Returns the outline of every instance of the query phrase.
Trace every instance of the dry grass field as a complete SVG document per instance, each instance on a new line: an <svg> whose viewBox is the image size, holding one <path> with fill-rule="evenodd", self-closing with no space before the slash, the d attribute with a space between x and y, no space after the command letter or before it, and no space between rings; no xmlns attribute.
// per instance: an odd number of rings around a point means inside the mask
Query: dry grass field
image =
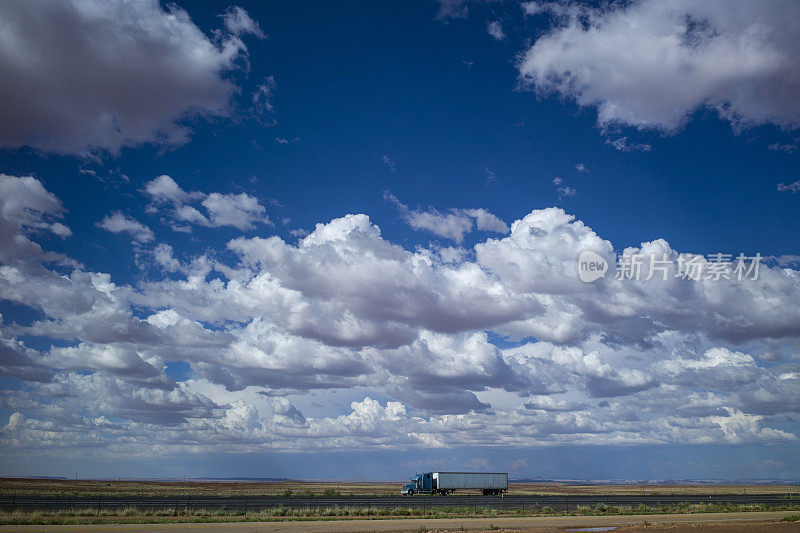
<svg viewBox="0 0 800 533"><path fill-rule="evenodd" d="M398 495L403 479L393 483L373 482L321 482L299 481L266 482L232 481L160 481L72 480L0 478L0 495L37 496L196 496L221 496L306 495ZM797 494L797 485L733 485L711 484L630 485L618 484L577 484L545 482L539 483L510 483L509 494L526 495L595 495L599 494L608 495L643 494L647 495L682 494L740 494L744 493Z"/></svg>
<svg viewBox="0 0 800 533"><path fill-rule="evenodd" d="M459 508L429 510L401 508L386 509L366 508L318 508L298 509L276 508L251 512L246 514L242 511L169 509L145 511L132 508L121 510L78 509L55 511L26 511L0 512L0 526L4 531L8 526L19 525L152 524L170 524L170 531L184 530L179 525L207 523L209 527L191 526L192 531L211 531L214 523L237 523L236 530L246 530L245 523L260 523L259 532L265 524L281 525L276 531L375 531L395 529L387 524L412 521L415 525L412 531L432 531L426 525L440 523L444 520L461 521L460 531L465 531L464 524L476 525L476 520L517 521L517 526L532 522L568 525L574 525L579 522L615 524L646 523L652 525L659 519L668 518L668 522L703 523L737 520L758 521L767 519L792 524L797 532L798 509L770 510L757 506L712 506L695 505L687 507L663 507L640 510L627 507L598 509L580 508L568 513L546 512L524 512L520 509L515 510ZM515 531L529 529L513 527ZM293 522L300 527L291 527ZM317 528L308 527L316 523Z"/></svg>
<svg viewBox="0 0 800 533"><path fill-rule="evenodd" d="M743 494L746 490L747 494L787 494L791 491L795 495L799 488L795 485L761 484L648 484L644 485L636 484L580 484L558 483L509 483L509 493L514 494L559 495L567 494L594 495L629 495L633 494L652 495L699 494Z"/></svg>

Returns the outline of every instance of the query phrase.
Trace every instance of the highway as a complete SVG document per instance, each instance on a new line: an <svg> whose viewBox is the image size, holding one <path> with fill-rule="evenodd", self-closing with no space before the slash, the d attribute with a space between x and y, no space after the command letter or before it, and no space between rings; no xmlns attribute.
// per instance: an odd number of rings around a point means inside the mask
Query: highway
<svg viewBox="0 0 800 533"><path fill-rule="evenodd" d="M639 532L650 533L695 533L699 529L708 533L743 533L752 531L797 532L797 524L779 521L792 513L784 512L712 513L682 515L529 517L516 517L430 519L356 520L264 522L133 524L59 525L38 525L6 526L4 531L22 533L218 533L408 533L427 530L488 532L496 530L522 532L557 533L576 528L591 528L595 531L613 530L619 528L627 533Z"/></svg>
<svg viewBox="0 0 800 533"><path fill-rule="evenodd" d="M254 511L278 507L296 508L357 507L385 509L400 508L434 509L443 507L476 508L534 511L548 507L553 510L568 510L583 506L594 507L600 504L635 507L642 505L649 508L681 504L762 504L769 507L800 505L800 497L776 494L746 494L678 495L517 495L493 496L467 495L432 496L425 495L403 496L338 496L334 497L316 496L255 496L209 497L189 496L167 497L114 497L106 496L84 497L52 497L0 496L0 509L5 511L62 510L86 508L112 509L133 508L144 510L177 509L198 509L215 510L224 508L231 511Z"/></svg>

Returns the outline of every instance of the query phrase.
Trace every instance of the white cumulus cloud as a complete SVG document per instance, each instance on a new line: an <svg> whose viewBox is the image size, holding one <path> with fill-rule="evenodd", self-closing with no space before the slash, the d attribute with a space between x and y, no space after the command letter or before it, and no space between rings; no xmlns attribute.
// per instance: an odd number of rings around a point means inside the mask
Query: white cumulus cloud
<svg viewBox="0 0 800 533"><path fill-rule="evenodd" d="M245 193L233 194L225 194L214 192L208 194L197 191L185 191L169 175L161 175L145 184L143 191L151 200L150 211L156 212L165 207L169 208L169 214L176 223L184 222L209 227L231 226L241 230L251 230L259 224L272 224L266 213L266 209L256 198ZM206 215L191 203L200 204L205 209ZM173 229L181 230L189 229L174 223Z"/></svg>
<svg viewBox="0 0 800 533"><path fill-rule="evenodd" d="M599 126L621 124L673 132L681 128L692 113L704 107L713 109L737 129L769 123L788 128L800 128L800 61L800 4L791 0L735 1L645 0L637 2L592 7L563 3L528 3L525 10L530 14L550 12L556 25L526 51L518 65L521 82L541 93L556 93L573 99L583 106L596 106Z"/></svg>
<svg viewBox="0 0 800 533"><path fill-rule="evenodd" d="M386 193L383 198L395 205L408 225L415 229L428 231L438 236L452 240L459 244L463 242L464 236L472 231L475 226L479 230L504 234L509 232L507 224L493 214L484 209L451 209L443 213L434 208L412 210L393 195Z"/></svg>
<svg viewBox="0 0 800 533"><path fill-rule="evenodd" d="M666 279L579 281L575 259L587 249L614 263L614 245L560 208L535 209L512 223L509 234L480 241L470 249L434 245L408 250L385 238L366 214L352 214L317 224L312 232L293 243L277 237L235 237L222 249L180 262L167 242L154 247L151 258L162 270L131 286L61 257L56 267L45 249L52 222L65 208L37 180L7 177L0 184L2 222L14 238L1 246L0 299L30 309L34 318L26 324L0 322L0 371L16 380L0 400L11 416L0 430L2 449L11 454L78 453L90 445L97 457L136 453L165 455L231 449L257 451L419 449L490 445L522 448L560 444L587 445L774 443L797 441L795 415L800 409L797 345L800 334L800 274L788 265L762 265L758 280L685 280L670 266ZM212 195L186 191L162 178L145 186L157 210L198 204ZM641 253L677 258L678 252L660 238L622 251L623 256ZM190 377L177 382L166 373L173 361L182 363ZM497 224L481 210L468 210L473 225Z"/></svg>
<svg viewBox="0 0 800 533"><path fill-rule="evenodd" d="M493 38L498 41L505 40L506 36L499 21L493 21L488 24L487 29L488 34Z"/></svg>
<svg viewBox="0 0 800 533"><path fill-rule="evenodd" d="M141 243L149 242L154 240L154 235L151 229L134 219L118 211L104 217L101 221L97 223L97 226L112 233L125 233L129 234L134 242Z"/></svg>
<svg viewBox="0 0 800 533"><path fill-rule="evenodd" d="M50 232L62 238L70 237L71 233L69 228L56 220L64 217L64 210L59 198L46 190L36 178L29 176L22 177L0 174L0 260L7 261L16 256L21 257L28 255L39 255L43 252L38 244L29 239L29 235L41 232Z"/></svg>
<svg viewBox="0 0 800 533"><path fill-rule="evenodd" d="M267 38L259 26L258 22L251 18L247 12L242 8L238 6L233 6L228 8L222 16L226 29L232 34L236 35L251 34L261 39Z"/></svg>
<svg viewBox="0 0 800 533"><path fill-rule="evenodd" d="M191 132L184 119L195 117L224 116L231 113L230 99L237 88L227 74L240 68L248 49L238 35L245 33L261 34L258 25L239 7L225 13L224 21L229 33L219 33L210 38L195 25L186 11L173 3L164 8L157 0L72 0L57 2L33 0L24 2L3 2L0 6L0 18L4 23L0 38L0 87L4 96L0 102L0 146L11 148L30 146L39 150L64 154L83 154L89 152L118 152L121 148L149 143L172 146L187 142Z"/></svg>

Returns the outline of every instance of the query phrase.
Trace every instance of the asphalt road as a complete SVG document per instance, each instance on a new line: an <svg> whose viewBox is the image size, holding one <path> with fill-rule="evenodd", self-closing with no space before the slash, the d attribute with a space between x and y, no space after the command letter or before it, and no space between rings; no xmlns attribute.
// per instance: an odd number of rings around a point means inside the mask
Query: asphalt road
<svg viewBox="0 0 800 533"><path fill-rule="evenodd" d="M101 497L77 498L30 497L0 496L0 509L5 511L16 510L51 510L86 508L116 509L135 508L146 510L171 509L220 509L252 511L277 507L302 508L330 507L407 508L434 509L440 507L474 507L479 508L536 510L548 507L554 510L574 509L580 506L594 507L600 504L636 507L640 505L656 508L661 505L692 504L762 504L767 506L800 505L800 498L776 494L737 494L717 495L548 495L521 495L491 496L469 495L430 496L426 495L402 496L340 496L336 497L306 496L278 497L274 496L250 497Z"/></svg>
<svg viewBox="0 0 800 533"><path fill-rule="evenodd" d="M4 531L24 533L42 532L49 533L128 533L133 531L151 533L323 533L342 533L391 532L420 531L422 526L428 530L447 531L469 530L474 531L488 531L497 529L519 531L534 531L538 533L558 532L574 528L618 528L623 532L642 531L667 531L674 533L685 531L710 531L722 533L757 530L762 531L797 531L797 523L781 523L777 521L792 512L755 512L751 513L717 513L682 515L608 516L500 518L484 519L411 519L314 521L292 522L156 524L33 526L7 526Z"/></svg>

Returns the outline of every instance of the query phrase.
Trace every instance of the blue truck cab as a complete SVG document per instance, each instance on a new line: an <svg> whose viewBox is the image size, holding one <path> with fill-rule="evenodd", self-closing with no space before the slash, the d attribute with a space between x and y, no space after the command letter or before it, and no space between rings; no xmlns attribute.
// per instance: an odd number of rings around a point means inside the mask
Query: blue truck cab
<svg viewBox="0 0 800 533"><path fill-rule="evenodd" d="M433 478L433 474L429 472L430 473L418 474L413 478L411 478L412 483L403 485L401 489L401 494L412 495L416 493L430 493L435 491L435 481Z"/></svg>
<svg viewBox="0 0 800 533"><path fill-rule="evenodd" d="M402 486L401 490L401 494L409 495L413 495L415 492L416 484L412 483L410 483Z"/></svg>

